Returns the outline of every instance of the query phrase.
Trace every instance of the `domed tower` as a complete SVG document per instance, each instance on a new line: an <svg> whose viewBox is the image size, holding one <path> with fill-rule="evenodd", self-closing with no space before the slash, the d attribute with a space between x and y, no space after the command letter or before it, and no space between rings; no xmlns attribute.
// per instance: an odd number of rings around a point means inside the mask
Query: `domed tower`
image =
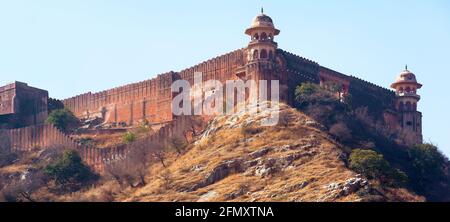
<svg viewBox="0 0 450 222"><path fill-rule="evenodd" d="M281 32L275 28L273 21L269 16L265 15L263 9L261 9L261 13L253 19L252 23L250 28L246 29L245 33L251 37L251 40L248 46L248 61L254 62L263 61L270 61L275 59L275 55L277 47L277 43L274 41L274 37L278 35Z"/></svg>
<svg viewBox="0 0 450 222"><path fill-rule="evenodd" d="M417 94L417 90L423 86L417 82L416 77L413 73L408 70L407 65L405 70L401 72L395 82L390 87L396 90L396 95L395 108L400 115L400 127L406 132L410 134L415 143L422 143L422 116L421 112L417 111L417 105L421 97Z"/></svg>
<svg viewBox="0 0 450 222"><path fill-rule="evenodd" d="M272 19L264 13L263 9L261 9L261 13L254 18L250 27L245 30L245 34L250 35L250 41L246 49L246 62L244 66L237 70L237 76L244 80L255 80L258 87L260 86L260 80L267 80L267 99L272 99L271 94L272 84L272 80L278 80L279 88L283 88L286 81L285 76L281 74L280 67L278 64L277 49L278 46L274 39L280 32L280 30L276 29ZM284 102L285 98L284 93L279 91L279 99Z"/></svg>

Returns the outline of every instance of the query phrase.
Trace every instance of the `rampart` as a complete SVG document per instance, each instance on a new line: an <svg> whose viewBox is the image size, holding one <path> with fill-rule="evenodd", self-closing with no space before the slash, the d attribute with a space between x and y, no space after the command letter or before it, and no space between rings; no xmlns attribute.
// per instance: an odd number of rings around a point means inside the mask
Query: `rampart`
<svg viewBox="0 0 450 222"><path fill-rule="evenodd" d="M171 121L173 119L171 106L173 95L171 92L171 86L174 81L178 79L186 79L193 85L195 72L203 72L203 81L214 79L221 81L225 81L232 78L237 68L245 63L243 50L237 50L230 53L217 57L176 73L172 72L159 75L155 78L148 80L111 89L96 93L90 92L67 99L63 100L65 107L69 108L77 117L82 118L100 117L104 119L106 123L111 123L132 125L141 120L145 119L152 123L162 123Z"/></svg>
<svg viewBox="0 0 450 222"><path fill-rule="evenodd" d="M157 149L166 146L170 139L174 137L183 137L186 127L186 117L178 117L173 121L160 128L158 132L144 139L120 146L100 149L95 147L82 145L74 141L70 137L59 130L52 125L47 124L9 130L0 131L0 136L6 140L12 152L23 152L47 148L66 149L73 149L78 151L85 163L97 171L102 172L107 164L118 161L128 161L127 154L137 145L146 144L150 146L153 144L159 144L159 146L151 147L147 147L150 149Z"/></svg>

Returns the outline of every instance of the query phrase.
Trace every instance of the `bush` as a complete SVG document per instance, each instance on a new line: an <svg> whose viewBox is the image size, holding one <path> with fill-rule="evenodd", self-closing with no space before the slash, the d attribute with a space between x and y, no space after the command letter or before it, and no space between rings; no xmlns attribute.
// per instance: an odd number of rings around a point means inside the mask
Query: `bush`
<svg viewBox="0 0 450 222"><path fill-rule="evenodd" d="M66 108L62 109L60 109L52 111L48 117L46 121L46 123L48 123L52 124L57 128L61 130L66 132L71 130L77 127L80 123L80 122L70 110Z"/></svg>
<svg viewBox="0 0 450 222"><path fill-rule="evenodd" d="M339 98L333 92L313 83L303 83L295 88L295 99L301 107L313 104L318 104L332 103L339 102Z"/></svg>
<svg viewBox="0 0 450 222"><path fill-rule="evenodd" d="M56 162L45 167L44 172L49 178L55 182L60 185L66 185L70 184L77 185L82 185L88 182L95 180L98 176L92 172L90 168L83 163L81 158L77 152L73 150L64 150L62 157L58 158Z"/></svg>
<svg viewBox="0 0 450 222"><path fill-rule="evenodd" d="M296 87L295 94L295 99L297 108L304 112L307 115L311 117L325 126L329 127L338 122L348 118L350 112L348 104L341 102L338 96L333 92L313 83L303 83Z"/></svg>
<svg viewBox="0 0 450 222"><path fill-rule="evenodd" d="M106 175L113 179L121 186L127 186L134 187L145 186L147 182L146 182L145 178L148 173L148 170L153 162L152 159L152 154L154 154L156 150L162 150L162 145L158 143L151 143L140 141L141 142L134 143L130 149L128 154L125 160L112 162L106 165L105 169Z"/></svg>
<svg viewBox="0 0 450 222"><path fill-rule="evenodd" d="M349 160L349 168L365 176L370 179L379 179L382 184L397 187L401 187L406 186L409 180L407 175L402 171L398 169L392 168L388 162L384 159L383 155L379 154L372 150L367 150L357 149L352 151Z"/></svg>
<svg viewBox="0 0 450 222"><path fill-rule="evenodd" d="M130 143L135 141L136 140L136 136L135 134L131 132L127 132L125 135L124 133L123 140L125 143Z"/></svg>
<svg viewBox="0 0 450 222"><path fill-rule="evenodd" d="M176 151L178 154L182 154L186 147L187 147L187 143L181 138L177 137L171 137L169 143L169 149Z"/></svg>
<svg viewBox="0 0 450 222"><path fill-rule="evenodd" d="M375 151L369 150L356 149L352 151L349 161L349 167L353 170L357 172L362 174L370 179L379 178L386 174L390 167L388 162L384 159L383 155L376 153Z"/></svg>
<svg viewBox="0 0 450 222"><path fill-rule="evenodd" d="M446 159L440 152L437 147L431 144L419 144L408 150L409 157L412 165L412 176L415 182L415 186L420 190L423 190L426 184L432 181L441 179L444 176L443 167Z"/></svg>

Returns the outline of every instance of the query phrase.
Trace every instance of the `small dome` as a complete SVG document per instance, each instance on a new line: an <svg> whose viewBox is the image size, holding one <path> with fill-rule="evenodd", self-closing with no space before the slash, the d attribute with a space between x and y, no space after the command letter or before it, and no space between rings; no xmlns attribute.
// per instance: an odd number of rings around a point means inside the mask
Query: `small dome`
<svg viewBox="0 0 450 222"><path fill-rule="evenodd" d="M414 74L411 72L406 68L405 70L400 73L396 80L391 86L392 88L396 88L397 85L402 84L415 84L419 89L422 85L417 82L415 74Z"/></svg>
<svg viewBox="0 0 450 222"><path fill-rule="evenodd" d="M268 27L274 27L273 20L268 16L264 14L260 14L253 19L252 24L251 26L254 27L263 27L261 26Z"/></svg>
<svg viewBox="0 0 450 222"><path fill-rule="evenodd" d="M279 30L275 28L273 21L270 17L263 13L263 11L262 10L261 14L257 15L253 20L250 28L247 29L245 33L249 35L251 35L254 30L264 29L269 30L273 32L273 35L277 35L281 32Z"/></svg>

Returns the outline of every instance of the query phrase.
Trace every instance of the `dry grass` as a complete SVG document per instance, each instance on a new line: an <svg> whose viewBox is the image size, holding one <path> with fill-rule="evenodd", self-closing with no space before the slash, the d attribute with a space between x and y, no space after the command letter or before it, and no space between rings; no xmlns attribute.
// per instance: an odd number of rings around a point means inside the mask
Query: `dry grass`
<svg viewBox="0 0 450 222"><path fill-rule="evenodd" d="M326 134L316 129L302 125L309 118L289 108L295 118L290 122L289 127L260 127L244 130L240 128L234 129L219 130L211 136L194 146L189 147L189 151L181 157L172 156L168 158L169 163L167 169L158 166L154 167L151 171L148 185L129 194L119 197L120 201L249 201L361 201L360 197L354 194L336 199L323 199L329 194L325 186L331 183L342 182L351 177L355 177L355 173L347 169L339 157L341 150ZM233 174L206 187L191 191L189 189L200 182L216 167L224 161L239 158L265 147L280 147L289 144L316 144L304 152L314 151L316 155L306 158L301 158L293 162L291 166L270 176L262 178L258 176L246 175L242 173ZM299 151L290 149L289 151L272 151L263 158L279 158ZM168 189L158 176L166 170L171 171L172 184ZM303 182L308 182L308 185L300 189L293 189ZM204 194L216 193L211 197L204 200ZM408 200L415 200L409 196L405 193L404 198Z"/></svg>
<svg viewBox="0 0 450 222"><path fill-rule="evenodd" d="M282 201L339 201L343 202L354 201L362 201L361 197L354 193L347 196L336 198L329 198L329 192L325 186L331 183L342 182L357 175L350 171L339 157L342 151L339 144L329 138L328 134L316 128L310 127L304 123L312 120L291 108L283 106L283 111L289 114L289 122L279 126L269 127L261 127L255 124L243 127L222 128L214 132L209 136L187 147L187 152L180 156L175 153L168 153L165 162L167 168L157 163L151 166L146 177L147 185L138 189L119 187L116 183L111 181L90 190L56 198L61 201L193 201ZM294 154L310 154L295 160L286 167L264 177L251 174L231 172L228 176L209 185L194 189L192 188L204 180L210 172L225 161L241 158L252 160L248 154L266 147L272 148L270 152L260 158L264 160L279 159ZM421 198L402 189L385 190L387 196L393 200L412 201L421 201ZM223 126L230 119L226 117L218 117L216 126ZM231 125L242 124L247 118L241 118ZM279 149L286 145L290 145L293 149ZM307 184L300 188L299 184Z"/></svg>
<svg viewBox="0 0 450 222"><path fill-rule="evenodd" d="M117 132L115 133L87 133L74 135L71 137L77 141L82 141L96 147L101 148L106 148L119 145L125 143L123 138L126 132ZM162 125L158 125L153 127L147 126L138 126L133 128L129 128L127 132L133 133L136 137L136 139L140 139L145 138L155 133L158 129L162 127Z"/></svg>

